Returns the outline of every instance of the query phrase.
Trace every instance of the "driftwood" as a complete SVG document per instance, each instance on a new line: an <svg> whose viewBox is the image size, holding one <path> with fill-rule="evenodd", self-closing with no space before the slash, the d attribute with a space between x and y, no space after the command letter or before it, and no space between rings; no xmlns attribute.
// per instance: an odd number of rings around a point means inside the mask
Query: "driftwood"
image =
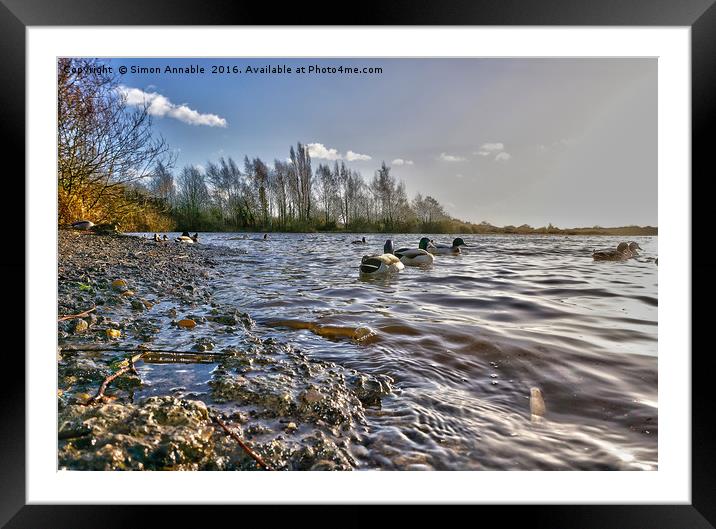
<svg viewBox="0 0 716 529"><path fill-rule="evenodd" d="M230 356L230 354L210 351L183 351L167 349L128 348L107 347L103 347L69 347L61 349L67 352L115 352L138 353L147 353L166 354L199 356L212 356L223 357Z"/></svg>
<svg viewBox="0 0 716 529"><path fill-rule="evenodd" d="M250 457L256 461L258 465L266 470L273 470L270 466L243 441L238 434L232 430L217 416L211 415L212 420L219 425L224 432L237 442L240 446Z"/></svg>
<svg viewBox="0 0 716 529"><path fill-rule="evenodd" d="M80 313L72 315L68 315L62 316L58 318L58 322L64 321L77 318L81 318L86 316L90 314L92 312L96 310L96 307L92 307L92 308Z"/></svg>

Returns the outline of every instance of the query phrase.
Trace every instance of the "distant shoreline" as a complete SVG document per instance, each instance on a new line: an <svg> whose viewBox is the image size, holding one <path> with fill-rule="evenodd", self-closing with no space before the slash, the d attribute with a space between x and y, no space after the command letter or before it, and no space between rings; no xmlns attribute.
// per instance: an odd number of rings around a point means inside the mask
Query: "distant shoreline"
<svg viewBox="0 0 716 529"><path fill-rule="evenodd" d="M483 228L476 224L472 231L441 231L426 231L425 233L443 234L447 235L454 234L489 235L585 235L594 236L598 235L607 236L658 236L658 227L647 226L643 227L634 226L605 228L546 228L500 227L491 226ZM323 230L319 229L308 231L276 230L267 229L263 230L215 230L203 231L203 233L321 233L354 234L419 233L424 232L405 232L393 230L376 231L372 230L361 231L357 230ZM179 229L175 232L189 231L193 232L202 230L186 229L188 230Z"/></svg>

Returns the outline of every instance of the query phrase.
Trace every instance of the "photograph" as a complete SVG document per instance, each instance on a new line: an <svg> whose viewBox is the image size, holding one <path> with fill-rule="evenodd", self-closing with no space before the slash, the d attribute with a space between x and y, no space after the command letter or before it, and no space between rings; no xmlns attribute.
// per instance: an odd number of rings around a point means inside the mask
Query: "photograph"
<svg viewBox="0 0 716 529"><path fill-rule="evenodd" d="M658 57L156 57L58 56L56 60L57 101L56 158L57 233L57 417L57 471L659 471L658 271L659 63Z"/></svg>

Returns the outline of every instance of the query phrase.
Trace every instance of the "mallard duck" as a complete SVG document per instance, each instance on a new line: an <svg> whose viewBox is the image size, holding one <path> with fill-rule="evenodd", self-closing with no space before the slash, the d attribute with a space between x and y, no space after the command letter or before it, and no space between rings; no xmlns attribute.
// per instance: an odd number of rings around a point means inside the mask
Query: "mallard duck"
<svg viewBox="0 0 716 529"><path fill-rule="evenodd" d="M193 244L195 242L188 232L185 231L184 233L175 240L178 242L189 244Z"/></svg>
<svg viewBox="0 0 716 529"><path fill-rule="evenodd" d="M427 247L427 251L433 254L449 254L456 255L461 253L460 246L467 246L463 239L458 237L459 238L455 238L451 246L445 245L435 244L431 242Z"/></svg>
<svg viewBox="0 0 716 529"><path fill-rule="evenodd" d="M593 251L593 260L606 260L617 261L629 259L630 255L629 245L625 242L620 242L616 249L612 249L598 250Z"/></svg>
<svg viewBox="0 0 716 529"><path fill-rule="evenodd" d="M426 249L429 243L429 240L426 236L419 241L419 248L401 248L394 251L393 240L387 240L384 247L384 252L387 254L392 254L399 258L402 263L409 266L414 266L427 265L433 263L434 257Z"/></svg>
<svg viewBox="0 0 716 529"><path fill-rule="evenodd" d="M638 251L636 250L642 250L642 249L637 242L632 241L628 244L629 254L630 252L630 257L635 257L639 255Z"/></svg>
<svg viewBox="0 0 716 529"><path fill-rule="evenodd" d="M96 225L92 222L87 220L82 220L74 222L71 225L72 228L82 230L88 230L94 226Z"/></svg>
<svg viewBox="0 0 716 529"><path fill-rule="evenodd" d="M355 240L350 243L352 244L367 244L365 236L364 238L363 236L361 240Z"/></svg>
<svg viewBox="0 0 716 529"><path fill-rule="evenodd" d="M365 256L361 259L361 264L359 268L361 274L370 275L382 275L399 271L404 269L404 265L399 258L394 255L387 253L381 255Z"/></svg>

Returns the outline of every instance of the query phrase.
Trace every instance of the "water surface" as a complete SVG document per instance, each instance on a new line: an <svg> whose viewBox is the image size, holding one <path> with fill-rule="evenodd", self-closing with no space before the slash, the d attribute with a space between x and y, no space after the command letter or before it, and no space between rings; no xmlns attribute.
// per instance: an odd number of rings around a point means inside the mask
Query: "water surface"
<svg viewBox="0 0 716 529"><path fill-rule="evenodd" d="M266 242L260 234L200 234L200 242L230 249L219 262L214 299L247 312L257 321L257 333L289 342L316 359L329 360L364 372L390 375L395 381L393 394L383 399L381 407L368 410L368 425L351 447L361 469L418 469L463 470L521 469L648 470L657 468L657 290L657 237L633 237L644 249L640 257L623 262L593 262L592 249L616 246L622 239L614 237L558 236L462 236L469 246L459 256L437 256L433 265L425 268L406 267L400 274L384 278L360 278L358 268L362 255L381 252L386 238L392 238L398 246L417 246L419 235L367 235L368 245L349 244L364 234L271 234ZM530 387L541 388L548 411L542 421L530 417ZM209 366L186 366L187 374L194 368L206 379ZM448 243L453 237L428 235L437 241Z"/></svg>

